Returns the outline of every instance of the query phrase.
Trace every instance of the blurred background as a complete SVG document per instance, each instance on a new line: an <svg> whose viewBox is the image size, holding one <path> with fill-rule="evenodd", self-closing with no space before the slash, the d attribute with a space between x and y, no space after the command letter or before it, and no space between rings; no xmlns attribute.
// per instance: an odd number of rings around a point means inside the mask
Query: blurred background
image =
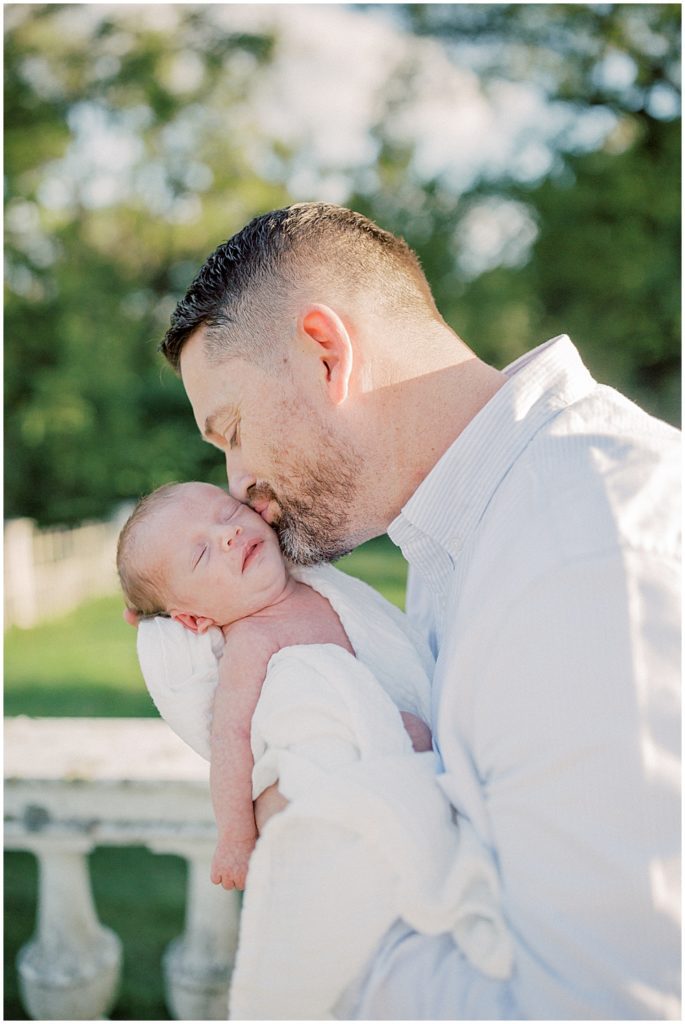
<svg viewBox="0 0 685 1024"><path fill-rule="evenodd" d="M359 210L408 241L420 256L443 316L482 357L499 368L556 333L569 332L595 376L676 425L680 414L680 5L618 4L5 5L5 466L5 715L154 715L137 668L132 633L122 623L112 570L112 544L128 502L167 480L196 478L225 483L220 455L200 442L180 383L156 352L172 310L207 254L255 215L297 200L326 199ZM182 927L182 862L133 850L97 850L92 859L99 915L126 939L125 988L114 1018L164 1018L160 985L152 982L163 944ZM28 853L6 857L6 1018L22 1019L14 975L16 949L34 929L35 867ZM403 604L405 566L386 540L380 539L351 556L343 565ZM146 910L152 877L158 892L154 921Z"/></svg>

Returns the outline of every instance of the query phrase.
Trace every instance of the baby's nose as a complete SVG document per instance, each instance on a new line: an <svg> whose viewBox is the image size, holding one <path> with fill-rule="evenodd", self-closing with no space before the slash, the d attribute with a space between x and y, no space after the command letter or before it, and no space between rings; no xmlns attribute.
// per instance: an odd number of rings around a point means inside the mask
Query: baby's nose
<svg viewBox="0 0 685 1024"><path fill-rule="evenodd" d="M235 542L242 532L242 527L238 525L234 527L225 527L222 536L222 547L226 550L231 549Z"/></svg>

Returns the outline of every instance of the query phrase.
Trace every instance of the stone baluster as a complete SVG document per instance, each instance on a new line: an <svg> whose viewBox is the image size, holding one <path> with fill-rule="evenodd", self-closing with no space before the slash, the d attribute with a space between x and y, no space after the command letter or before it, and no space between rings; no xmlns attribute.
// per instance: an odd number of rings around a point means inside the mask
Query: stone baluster
<svg viewBox="0 0 685 1024"><path fill-rule="evenodd" d="M165 951L164 970L168 1006L177 1020L226 1019L228 986L237 943L240 897L212 885L209 876L216 832L209 791L207 763L175 737L163 721L151 719L6 719L5 723L5 841L9 849L29 849L37 855L41 866L37 933L18 958L21 989L28 1012L34 1019L97 1019L105 1014L116 991L121 955L119 939L97 921L89 884L87 854L93 845L117 846L142 845L158 852L181 855L189 863L185 932Z"/></svg>
<svg viewBox="0 0 685 1024"><path fill-rule="evenodd" d="M30 1017L37 1020L81 1020L102 1018L113 1004L120 978L122 954L119 937L99 922L93 902L89 876L88 855L91 845L86 838L52 839L45 837L24 843L38 857L39 865L38 921L36 935L20 950L17 962L22 1000Z"/></svg>
<svg viewBox="0 0 685 1024"><path fill-rule="evenodd" d="M210 868L215 844L195 841L184 843L172 839L154 843L153 848L156 852L178 854L188 861L188 880L184 933L170 943L164 954L163 965L167 1003L173 1018L179 1020L226 1020L228 1015L228 989L237 947L241 896L236 891L228 892L210 882Z"/></svg>

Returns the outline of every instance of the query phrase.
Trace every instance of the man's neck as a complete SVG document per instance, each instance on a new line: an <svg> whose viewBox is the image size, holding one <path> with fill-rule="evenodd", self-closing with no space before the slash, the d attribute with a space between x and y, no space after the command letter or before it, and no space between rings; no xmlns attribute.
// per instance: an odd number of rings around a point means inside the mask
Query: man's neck
<svg viewBox="0 0 685 1024"><path fill-rule="evenodd" d="M383 443L378 454L383 463L381 478L385 484L382 496L382 512L385 530L454 441L508 379L504 374L481 361L471 354L468 358L409 378L385 390L382 400L384 407L379 417L382 427Z"/></svg>

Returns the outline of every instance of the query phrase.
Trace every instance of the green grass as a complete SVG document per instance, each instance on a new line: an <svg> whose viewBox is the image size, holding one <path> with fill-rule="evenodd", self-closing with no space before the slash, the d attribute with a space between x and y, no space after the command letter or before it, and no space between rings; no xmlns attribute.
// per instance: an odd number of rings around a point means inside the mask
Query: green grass
<svg viewBox="0 0 685 1024"><path fill-rule="evenodd" d="M398 549L386 535L369 542L336 563L337 567L365 581L382 593L387 599L404 610L407 572L407 565Z"/></svg>
<svg viewBox="0 0 685 1024"><path fill-rule="evenodd" d="M156 709L148 695L136 660L134 631L122 621L122 600L117 596L89 602L62 618L30 630L11 629L5 633L5 715L115 717L157 716ZM122 985L111 1018L122 1020L169 1020L164 1001L160 958L166 945L183 930L186 865L181 858L153 854L140 847L96 849L90 859L94 894L100 920L118 933L125 947ZM18 950L33 934L36 914L37 868L32 854L21 852L5 853L4 881L5 903L5 941L4 1020L24 1020L28 1018L20 1004L15 964ZM387 538L377 538L340 561L338 567L369 582L399 607L403 607L407 568L400 554Z"/></svg>
<svg viewBox="0 0 685 1024"><path fill-rule="evenodd" d="M152 715L156 713L142 680L136 657L134 630L122 620L123 601L117 595L89 602L68 615L29 630L10 629L5 633L5 715L110 717L115 716L132 717Z"/></svg>

